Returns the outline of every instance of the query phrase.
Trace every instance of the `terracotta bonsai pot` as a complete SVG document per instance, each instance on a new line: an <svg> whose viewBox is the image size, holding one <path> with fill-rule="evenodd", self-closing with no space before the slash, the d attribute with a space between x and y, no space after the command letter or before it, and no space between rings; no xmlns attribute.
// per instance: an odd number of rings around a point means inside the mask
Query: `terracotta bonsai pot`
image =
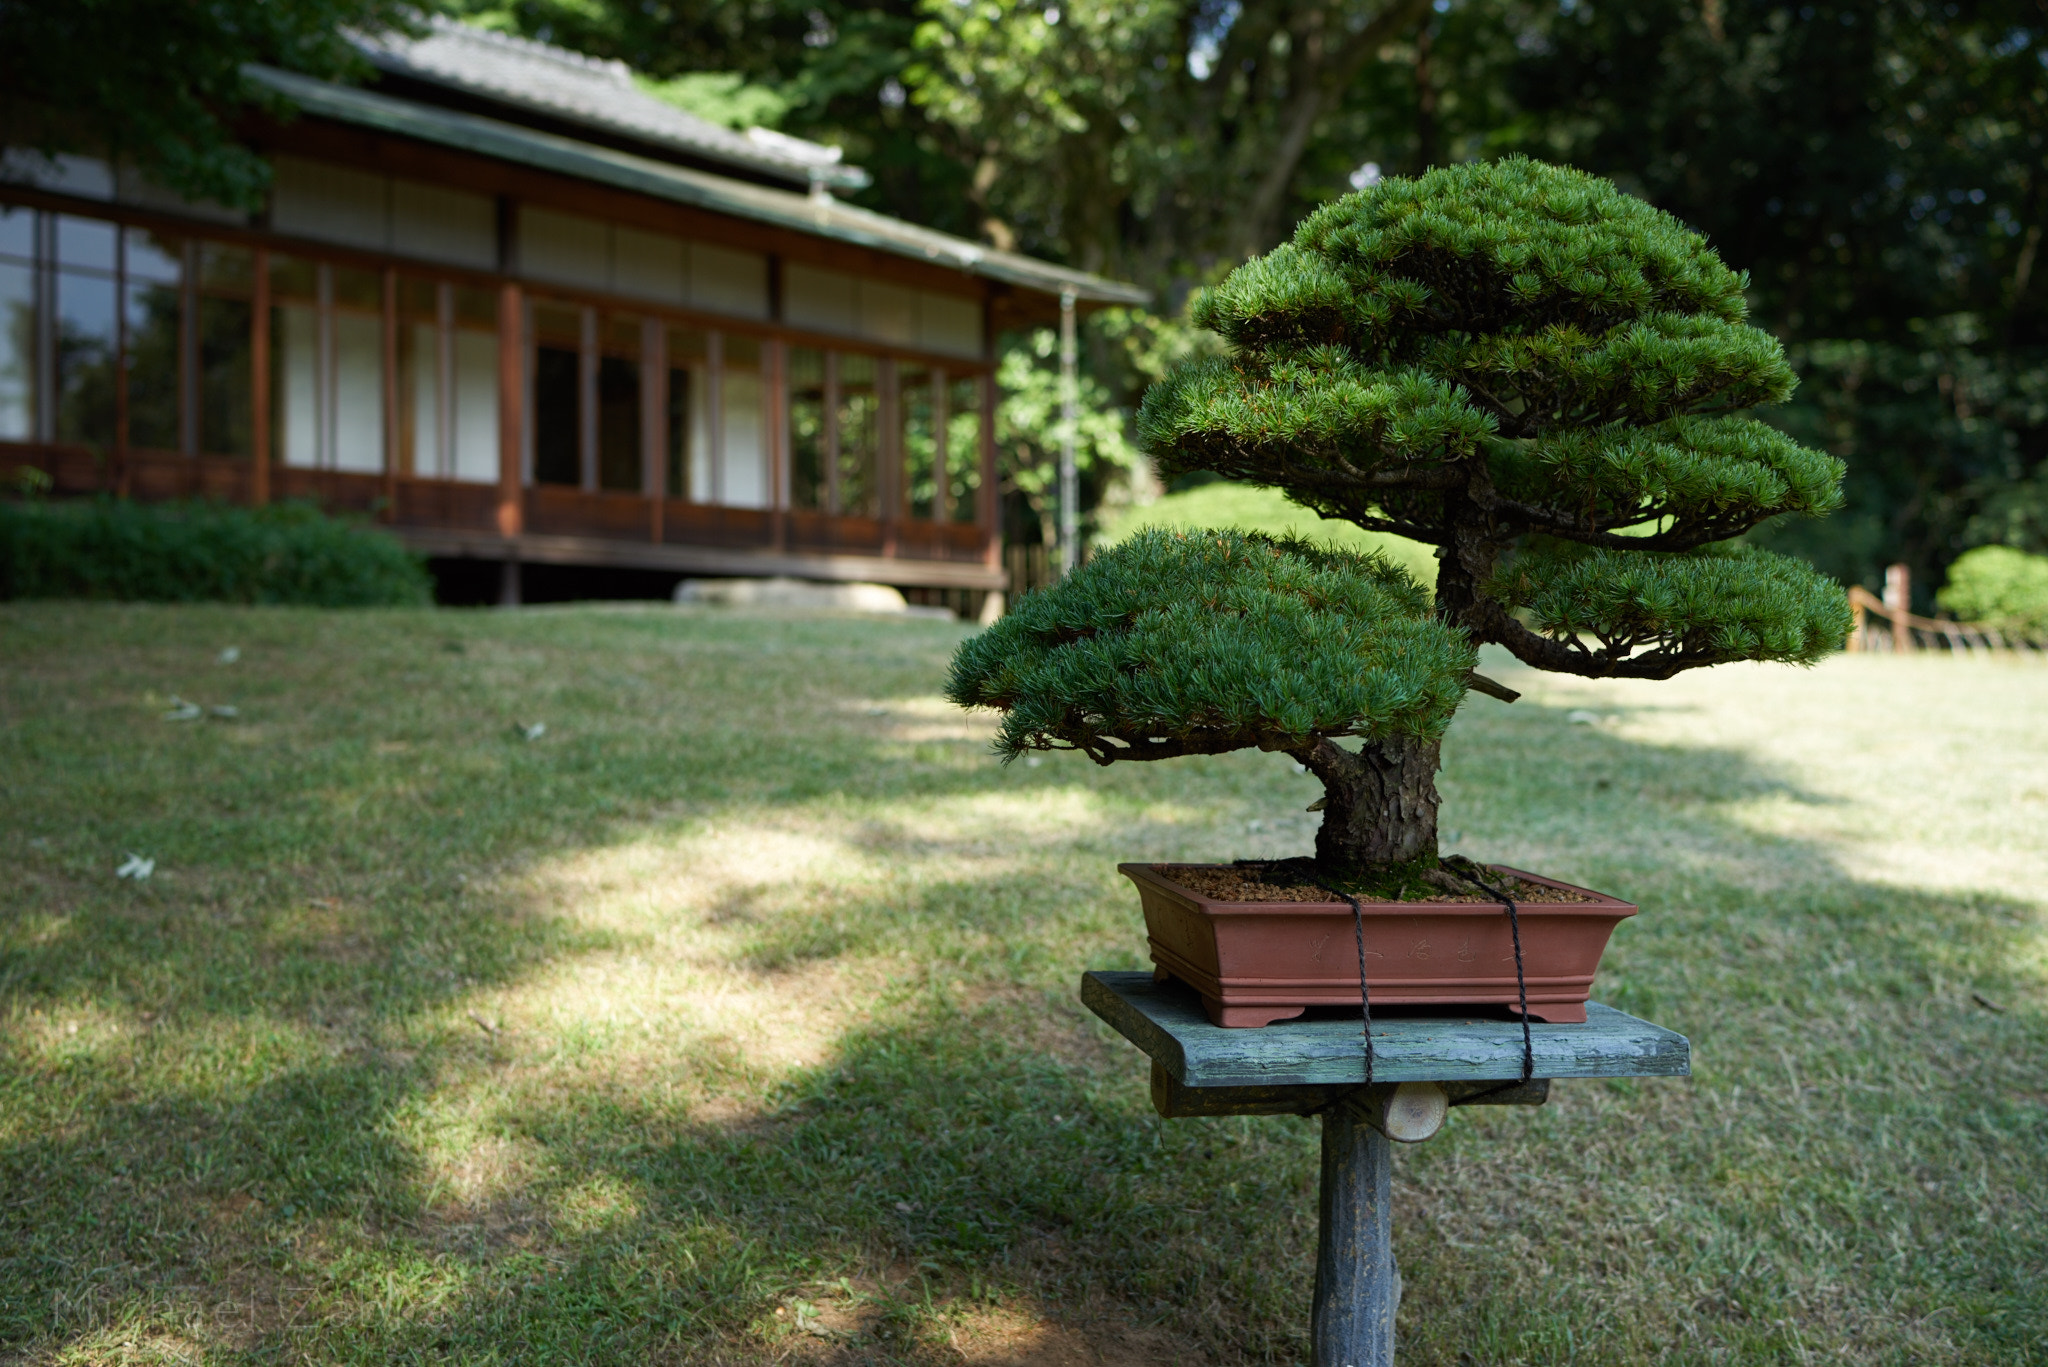
<svg viewBox="0 0 2048 1367"><path fill-rule="evenodd" d="M1351 906L1342 902L1231 902L1204 897L1173 880L1174 866L1125 863L1118 867L1140 889L1152 958L1160 976L1175 976L1201 994L1211 1021L1222 1027L1255 1027L1300 1015L1309 1006L1359 1006L1358 963ZM1510 926L1503 907L1493 902L1366 902L1361 905L1370 995L1374 1009L1427 1005L1503 1005L1516 1008L1517 988ZM1553 1023L1582 1023L1595 971L1615 925L1638 909L1614 898L1514 869L1495 866L1503 876L1580 895L1583 901L1517 903L1530 1018Z"/></svg>

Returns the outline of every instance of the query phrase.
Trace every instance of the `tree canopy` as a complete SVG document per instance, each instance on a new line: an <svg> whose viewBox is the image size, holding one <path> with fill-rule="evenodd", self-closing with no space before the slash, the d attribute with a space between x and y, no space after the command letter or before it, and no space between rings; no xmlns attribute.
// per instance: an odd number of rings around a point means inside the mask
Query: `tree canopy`
<svg viewBox="0 0 2048 1367"><path fill-rule="evenodd" d="M1653 677L1736 658L1810 660L1839 644L1848 622L1842 593L1804 565L1763 550L1711 549L1771 517L1829 512L1840 504L1841 464L1742 414L1788 397L1795 380L1776 340L1745 322L1744 284L1693 231L1594 176L1514 157L1387 180L1311 214L1288 243L1246 264L1197 299L1191 314L1230 342L1230 354L1187 364L1148 392L1138 426L1167 474L1206 471L1281 489L1312 510L1439 547L1438 610L1477 641L1498 641L1532 666L1577 673Z"/></svg>
<svg viewBox="0 0 2048 1367"><path fill-rule="evenodd" d="M1764 519L1837 507L1841 462L1793 443L1745 414L1789 395L1795 381L1776 340L1745 322L1744 281L1678 221L1596 177L1517 156L1388 179L1310 214L1290 240L1198 296L1192 317L1226 339L1227 354L1186 361L1146 393L1138 429L1165 472L1211 471L1279 490L1317 512L1437 547L1434 603L1405 573L1381 559L1236 533L1150 531L1114 547L1062 582L1025 597L1010 616L958 651L949 696L1005 712L999 750L1071 747L1104 764L1250 747L1289 752L1326 784L1317 862L1335 877L1401 889L1435 871L1438 741L1468 684L1513 697L1470 672L1479 643L1498 643L1535 668L1592 676L1654 678L1733 660L1811 661L1839 646L1850 625L1846 595L1807 562L1731 541Z"/></svg>
<svg viewBox="0 0 2048 1367"><path fill-rule="evenodd" d="M959 704L1003 711L996 749L1008 758L1031 749L1074 748L1104 763L1120 758L1153 759L1247 748L1294 751L1331 737L1440 739L1462 697L1475 652L1460 632L1435 620L1426 594L1382 556L1239 532L1148 529L1093 558L1052 591L1027 595L995 626L966 643L955 658L947 692Z"/></svg>
<svg viewBox="0 0 2048 1367"><path fill-rule="evenodd" d="M244 63L267 63L332 78L358 75L367 69L349 42L347 32L404 29L417 22L423 7L408 0L208 0L170 5L157 0L0 0L0 145L45 153L113 154L180 193L246 208L259 208L270 180L267 164L235 138L234 124L251 105L285 114L287 106L241 74Z"/></svg>
<svg viewBox="0 0 2048 1367"><path fill-rule="evenodd" d="M1992 541L2048 552L2048 318L2037 265L2048 204L2048 30L2037 5L2008 0L1791 4L1768 0L1452 0L1424 5L1377 0L1140 0L889 0L881 5L798 0L470 0L488 20L665 73L727 70L788 96L788 129L840 141L878 177L862 198L873 207L1141 282L1156 291L1170 320L1189 293L1282 241L1304 213L1376 177L1519 151L1601 175L1677 217L1749 277L1743 293L1804 383L1771 424L1849 463L1848 504L1837 517L1762 527L1753 537L1875 586L1887 560L1906 559L1929 594L1962 548ZM1088 338L1083 361L1128 404L1162 372L1146 339L1163 325L1108 319Z"/></svg>

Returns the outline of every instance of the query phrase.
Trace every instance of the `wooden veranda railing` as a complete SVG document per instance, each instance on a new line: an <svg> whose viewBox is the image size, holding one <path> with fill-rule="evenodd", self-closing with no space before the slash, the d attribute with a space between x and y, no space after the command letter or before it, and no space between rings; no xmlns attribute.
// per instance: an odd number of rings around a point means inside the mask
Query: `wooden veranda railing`
<svg viewBox="0 0 2048 1367"><path fill-rule="evenodd" d="M2016 654L2048 658L2048 642L2009 635L1987 625L1914 615L1906 606L1910 601L1909 569L1903 563L1887 567L1885 589L1882 598L1856 585L1848 589L1854 625L1845 647L1851 652L1904 653L1927 650L1944 650L1953 655ZM1870 619L1881 618L1887 629L1878 629Z"/></svg>

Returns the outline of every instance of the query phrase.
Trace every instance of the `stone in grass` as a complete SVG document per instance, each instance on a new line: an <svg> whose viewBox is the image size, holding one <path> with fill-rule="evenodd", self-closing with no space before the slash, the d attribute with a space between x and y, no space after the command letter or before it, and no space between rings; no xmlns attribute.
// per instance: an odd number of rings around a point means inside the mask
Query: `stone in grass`
<svg viewBox="0 0 2048 1367"><path fill-rule="evenodd" d="M1767 518L1824 514L1839 506L1842 465L1747 414L1788 397L1796 381L1775 338L1745 323L1744 279L1676 219L1590 175L1513 157L1387 180L1312 213L1288 244L1241 267L1195 302L1194 319L1222 335L1228 354L1182 366L1146 394L1139 431L1164 476L1204 472L1276 489L1316 513L1436 546L1439 568L1434 598L1381 558L1237 532L1151 532L1107 550L958 650L948 687L956 703L1002 709L1001 754L1073 748L1102 763L1258 748L1289 754L1325 784L1315 871L1333 885L1388 896L1457 882L1438 871L1436 775L1441 737L1468 688L1514 696L1471 672L1479 644L1495 643L1534 668L1590 677L1664 679L1686 669L1738 660L1810 662L1839 647L1850 623L1844 591L1803 563L1734 540Z"/></svg>

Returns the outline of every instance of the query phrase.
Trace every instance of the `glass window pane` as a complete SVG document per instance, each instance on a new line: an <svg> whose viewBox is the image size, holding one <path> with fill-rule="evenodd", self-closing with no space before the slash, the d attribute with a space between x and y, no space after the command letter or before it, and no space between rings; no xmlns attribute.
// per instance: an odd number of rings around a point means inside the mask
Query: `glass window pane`
<svg viewBox="0 0 2048 1367"><path fill-rule="evenodd" d="M35 252L35 214L33 210L18 206L0 206L0 257L10 257L25 261L33 259Z"/></svg>
<svg viewBox="0 0 2048 1367"><path fill-rule="evenodd" d="M668 375L665 489L669 497L701 502L709 499L708 435L704 429L706 407L703 388L708 349L708 334L694 329L669 329L666 336Z"/></svg>
<svg viewBox="0 0 2048 1367"><path fill-rule="evenodd" d="M252 293L254 274L253 254L247 249L215 243L202 244L200 256L200 285L205 291L246 296ZM273 277L273 288L278 288Z"/></svg>
<svg viewBox="0 0 2048 1367"><path fill-rule="evenodd" d="M478 483L497 483L500 469L499 425L498 340L495 329L488 331L459 326L454 335L455 432L454 478Z"/></svg>
<svg viewBox="0 0 2048 1367"><path fill-rule="evenodd" d="M272 309L271 336L273 357L272 366L273 449L275 458L287 465L311 468L320 465L320 443L318 313L312 302L282 304Z"/></svg>
<svg viewBox="0 0 2048 1367"><path fill-rule="evenodd" d="M495 292L487 288L458 285L453 287L455 320L458 326L496 331L499 299Z"/></svg>
<svg viewBox="0 0 2048 1367"><path fill-rule="evenodd" d="M315 262L280 254L272 254L270 258L270 284L273 302L289 300L313 304L318 300L318 268Z"/></svg>
<svg viewBox="0 0 2048 1367"><path fill-rule="evenodd" d="M246 299L201 297L199 319L200 442L202 453L246 456L252 455L251 372L251 306Z"/></svg>
<svg viewBox="0 0 2048 1367"><path fill-rule="evenodd" d="M856 354L838 356L839 379L836 424L838 442L836 513L879 518L878 458L879 402L876 385L878 365L873 357Z"/></svg>
<svg viewBox="0 0 2048 1367"><path fill-rule="evenodd" d="M34 274L29 265L0 261L0 439L29 440L35 434L36 356L36 306Z"/></svg>
<svg viewBox="0 0 2048 1367"><path fill-rule="evenodd" d="M790 433L790 506L808 509L824 509L827 497L827 457L824 353L814 349L794 347L789 350L787 378Z"/></svg>
<svg viewBox="0 0 2048 1367"><path fill-rule="evenodd" d="M641 409L639 353L640 325L637 319L607 315L601 327L598 384L598 481L601 489L635 492L642 487L641 464Z"/></svg>
<svg viewBox="0 0 2048 1367"><path fill-rule="evenodd" d="M132 277L126 288L125 310L129 443L139 448L175 451L179 444L180 358L182 295L176 283L136 283Z"/></svg>
<svg viewBox="0 0 2048 1367"><path fill-rule="evenodd" d="M114 282L109 277L63 273L57 275L57 335L56 340L57 440L111 446L115 433L115 391L116 335Z"/></svg>
<svg viewBox="0 0 2048 1367"><path fill-rule="evenodd" d="M768 506L769 484L765 420L765 387L762 371L762 345L758 338L728 335L723 339L721 412L723 481L719 500L729 506L760 508Z"/></svg>
<svg viewBox="0 0 2048 1367"><path fill-rule="evenodd" d="M533 389L534 415L534 476L537 483L581 485L580 431L581 421L580 347L581 313L575 308L536 303L533 309L535 346Z"/></svg>
<svg viewBox="0 0 2048 1367"><path fill-rule="evenodd" d="M948 513L952 521L970 523L976 521L979 513L978 503L981 480L982 380L977 378L956 379L949 383L946 455L948 474Z"/></svg>
<svg viewBox="0 0 2048 1367"><path fill-rule="evenodd" d="M381 316L336 306L332 320L333 359L328 400L329 467L359 473L380 473L384 467L384 435Z"/></svg>
<svg viewBox="0 0 2048 1367"><path fill-rule="evenodd" d="M132 227L125 230L125 275L128 283L146 282L158 284L177 285L183 277L183 240L147 230Z"/></svg>
<svg viewBox="0 0 2048 1367"><path fill-rule="evenodd" d="M899 441L903 459L905 502L911 518L932 519L939 496L933 377L928 367L913 362L898 362L899 421Z"/></svg>
<svg viewBox="0 0 2048 1367"><path fill-rule="evenodd" d="M112 272L115 268L117 227L113 223L58 214L56 218L56 250L58 264L65 268Z"/></svg>
<svg viewBox="0 0 2048 1367"><path fill-rule="evenodd" d="M334 304L338 307L373 313L382 313L382 272L338 265L332 267Z"/></svg>

